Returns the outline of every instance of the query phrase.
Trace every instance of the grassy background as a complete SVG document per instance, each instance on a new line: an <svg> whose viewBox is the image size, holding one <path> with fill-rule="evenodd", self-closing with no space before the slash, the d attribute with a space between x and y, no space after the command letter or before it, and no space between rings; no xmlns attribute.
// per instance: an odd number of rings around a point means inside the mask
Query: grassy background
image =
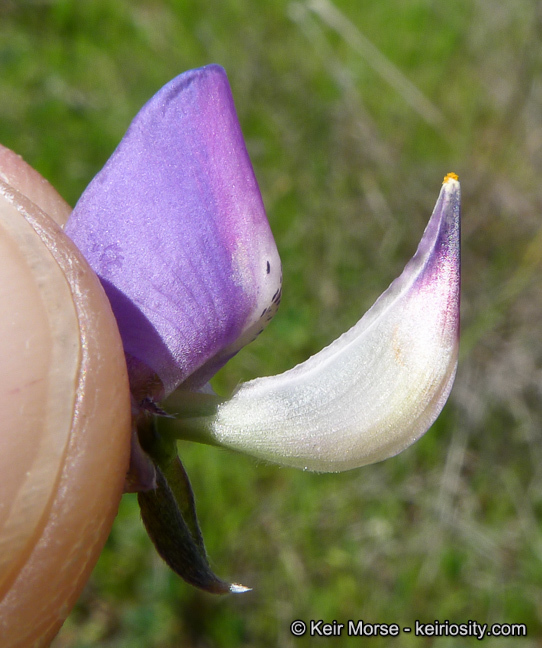
<svg viewBox="0 0 542 648"><path fill-rule="evenodd" d="M230 390L238 381L285 370L315 352L356 321L400 271L416 247L446 172L457 171L463 187L463 275L461 363L451 399L431 431L410 450L386 462L340 475L314 475L266 465L224 451L185 444L180 451L196 491L200 522L217 573L254 587L252 594L218 599L193 590L164 567L144 533L134 497L125 496L108 544L83 596L54 644L54 648L151 648L309 645L310 639L293 639L288 629L292 619L360 620L408 625L436 620L528 623L529 637L519 640L485 639L484 646L542 646L542 442L542 366L540 269L542 262L542 65L540 4L530 0L458 0L453 3L419 0L307 2L239 0L1 0L0 5L0 141L23 155L73 203L109 156L140 106L169 79L187 69L215 61L227 68L241 122L283 262L284 296L280 311L264 335L235 358L216 379L217 390ZM475 639L424 639L402 634L400 646L468 646ZM372 638L371 647L389 646L389 640ZM338 645L337 639L320 639L319 645Z"/></svg>

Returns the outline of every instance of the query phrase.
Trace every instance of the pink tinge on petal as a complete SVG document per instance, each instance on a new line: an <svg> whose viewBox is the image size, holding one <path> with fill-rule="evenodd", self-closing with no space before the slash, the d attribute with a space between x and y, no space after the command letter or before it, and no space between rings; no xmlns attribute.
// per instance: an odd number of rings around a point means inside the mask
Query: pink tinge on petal
<svg viewBox="0 0 542 648"><path fill-rule="evenodd" d="M115 152L84 192L66 226L66 232L74 240L101 279L113 307L128 356L139 368L132 378L132 389L144 393L148 385L138 383L138 377L155 373L164 387L146 395L162 398L192 376L191 387L205 383L223 363L263 328L279 303L281 275L280 261L239 125L227 76L221 67L212 65L182 74L159 91L138 113Z"/></svg>
<svg viewBox="0 0 542 648"><path fill-rule="evenodd" d="M460 293L461 271L460 236L460 186L456 175L452 173L446 176L431 218L415 255L406 267L402 277L406 280L412 275L416 277L412 289L426 293L432 293L433 297L431 302L441 321L440 335L448 339L450 345L456 345L459 339L460 317Z"/></svg>
<svg viewBox="0 0 542 648"><path fill-rule="evenodd" d="M432 293L432 299L423 301L424 309L417 314L423 319L429 319L429 315L438 315L441 326L435 328L435 334L448 338L451 345L456 345L459 337L460 295L461 269L460 246L460 187L456 174L447 174L432 214L415 254L406 265L402 273L376 301L354 328L358 331L369 328L382 314L388 307L401 301L417 303L412 297L418 293ZM427 309L431 303L431 314Z"/></svg>

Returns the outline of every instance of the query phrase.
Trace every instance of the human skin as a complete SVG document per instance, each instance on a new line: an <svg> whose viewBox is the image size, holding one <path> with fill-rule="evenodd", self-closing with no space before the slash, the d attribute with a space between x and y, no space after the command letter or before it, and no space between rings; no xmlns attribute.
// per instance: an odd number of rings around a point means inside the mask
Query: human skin
<svg viewBox="0 0 542 648"><path fill-rule="evenodd" d="M96 562L110 530L123 489L130 448L130 401L124 354L116 323L101 285L81 254L60 228L72 210L37 172L10 150L0 147L0 368L0 391L5 410L0 422L0 550L0 635L5 648L49 645L77 599Z"/></svg>

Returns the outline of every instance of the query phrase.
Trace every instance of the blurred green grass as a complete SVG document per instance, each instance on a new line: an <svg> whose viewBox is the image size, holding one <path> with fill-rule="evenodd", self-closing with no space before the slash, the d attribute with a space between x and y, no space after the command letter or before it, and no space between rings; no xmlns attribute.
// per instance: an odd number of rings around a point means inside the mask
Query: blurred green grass
<svg viewBox="0 0 542 648"><path fill-rule="evenodd" d="M55 643L55 648L151 648L309 645L310 639L293 639L288 626L295 618L345 622L348 618L405 625L436 620L528 623L529 636L520 645L538 647L542 639L542 443L542 367L540 270L542 262L542 65L540 4L526 0L436 2L432 0L369 2L325 2L182 0L4 0L0 4L0 141L20 154L50 180L72 205L107 159L140 106L167 81L184 70L215 61L227 69L240 119L284 266L284 297L278 315L261 337L242 352L216 377L215 387L225 394L240 381L285 370L321 348L354 322L395 277L415 250L446 171L458 172L463 186L463 272L461 364L450 401L431 431L410 450L386 462L341 475L313 475L267 465L216 449L183 444L180 451L195 488L200 519L213 565L219 575L253 586L252 594L220 599L194 591L166 569L154 552L142 528L134 497L125 496L110 538L89 585ZM473 640L423 639L401 634L401 646L468 646ZM371 646L388 646L387 639L371 638ZM504 645L503 639L487 638L483 645ZM337 639L320 639L319 645L337 645Z"/></svg>

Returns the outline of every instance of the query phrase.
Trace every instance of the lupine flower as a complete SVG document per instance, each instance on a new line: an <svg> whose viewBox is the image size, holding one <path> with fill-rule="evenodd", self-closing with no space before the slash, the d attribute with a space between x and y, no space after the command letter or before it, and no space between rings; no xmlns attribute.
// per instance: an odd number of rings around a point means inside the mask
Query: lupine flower
<svg viewBox="0 0 542 648"><path fill-rule="evenodd" d="M134 405L133 482L140 481L139 496L143 519L162 557L189 582L212 591L243 591L242 586L229 586L215 577L208 567L188 480L177 455L175 440L157 429L153 421L161 411L157 403L175 391L180 414L175 433L177 437L224 446L270 461L317 471L346 470L394 456L420 437L439 415L452 387L457 361L459 321L460 260L460 192L456 174L448 174L418 250L403 272L353 328L320 353L282 375L258 379L241 386L228 401L214 396L205 384L228 359L260 333L277 308L281 291L280 263L235 111L225 71L215 65L184 73L169 83L143 107L110 160L86 189L65 228L101 280L115 313L125 350ZM152 478L142 476L150 457Z"/></svg>
<svg viewBox="0 0 542 648"><path fill-rule="evenodd" d="M437 417L451 389L457 361L459 321L460 255L459 250L460 192L456 174L447 174L432 216L414 258L358 324L325 349L289 372L243 384L229 400L216 396L206 383L220 366L260 332L276 310L280 297L280 263L242 137L225 72L215 65L181 75L165 87L141 110L115 153L78 202L66 229L79 248L61 230L71 210L54 189L16 154L0 146L0 300L2 307L0 392L9 404L0 424L2 483L0 493L0 634L5 646L48 645L81 592L111 527L123 487L132 430L131 461L124 487L137 491L143 520L161 556L188 582L213 592L242 592L248 588L219 580L209 567L188 478L176 452L177 437L220 445L278 463L321 471L346 470L395 455L422 435ZM160 403L166 397L180 415L174 427L156 427L157 418L165 414Z"/></svg>

